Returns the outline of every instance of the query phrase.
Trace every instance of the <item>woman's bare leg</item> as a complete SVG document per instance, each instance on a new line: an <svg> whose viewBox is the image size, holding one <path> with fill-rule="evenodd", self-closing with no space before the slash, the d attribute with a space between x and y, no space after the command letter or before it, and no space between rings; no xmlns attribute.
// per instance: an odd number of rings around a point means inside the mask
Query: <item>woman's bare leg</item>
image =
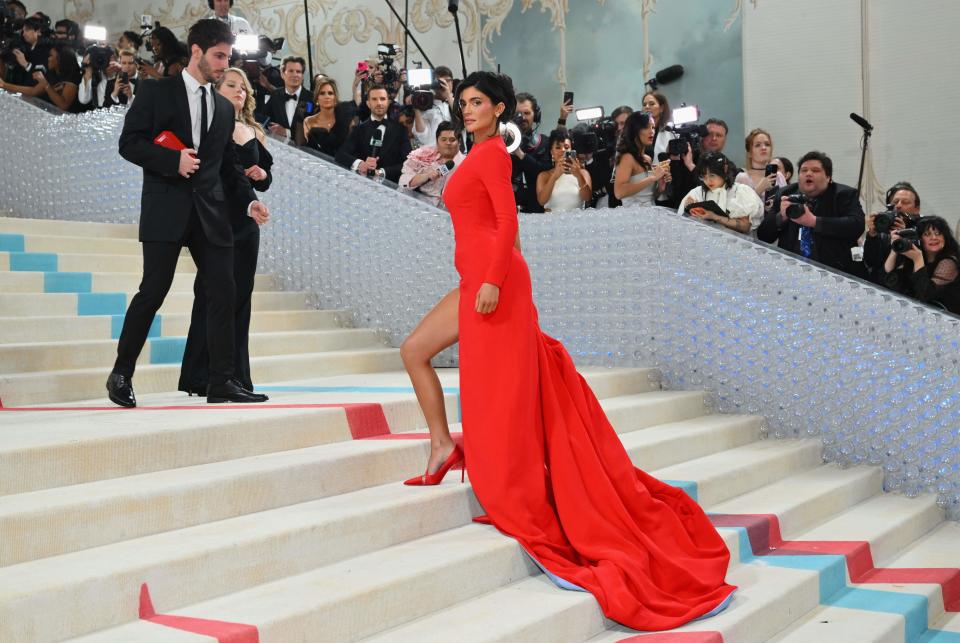
<svg viewBox="0 0 960 643"><path fill-rule="evenodd" d="M427 473L434 473L453 450L455 444L450 434L445 409L444 396L439 378L431 365L432 358L458 341L458 323L459 289L454 289L442 298L403 342L400 349L402 358L429 428L431 444L431 454L428 461Z"/></svg>

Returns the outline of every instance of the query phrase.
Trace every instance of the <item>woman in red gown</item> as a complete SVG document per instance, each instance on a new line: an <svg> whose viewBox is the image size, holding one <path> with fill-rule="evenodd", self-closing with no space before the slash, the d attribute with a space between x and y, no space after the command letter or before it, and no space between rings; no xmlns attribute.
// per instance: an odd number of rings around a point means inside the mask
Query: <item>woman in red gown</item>
<svg viewBox="0 0 960 643"><path fill-rule="evenodd" d="M700 507L682 491L661 482L635 468L596 399L561 344L541 332L533 302L529 270L516 245L518 221L511 183L511 161L497 126L508 119L516 105L511 79L491 72L474 72L459 85L456 108L466 130L474 135L474 146L445 189L444 199L453 220L456 246L455 264L460 276L458 318L460 353L460 395L465 449L435 447L426 473L408 484L436 484L451 467L466 459L474 492L486 511L486 520L517 541L560 586L592 592L608 618L638 630L668 630L726 607L735 588L724 581L730 557L725 544ZM457 339L457 330L450 328L452 294L445 297L413 335L424 334L423 324L438 331L435 344Z"/></svg>

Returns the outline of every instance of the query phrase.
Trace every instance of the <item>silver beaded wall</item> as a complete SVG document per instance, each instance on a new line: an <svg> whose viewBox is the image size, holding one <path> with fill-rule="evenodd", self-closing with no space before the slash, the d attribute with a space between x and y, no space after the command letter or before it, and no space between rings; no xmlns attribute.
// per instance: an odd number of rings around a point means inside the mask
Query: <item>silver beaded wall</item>
<svg viewBox="0 0 960 643"><path fill-rule="evenodd" d="M563 341L579 364L658 367L668 388L707 388L718 411L763 414L772 437L816 437L823 441L825 459L846 466L866 464L883 466L886 488L912 496L931 491L953 519L960 518L960 319L807 262L765 245L652 207L522 216L521 233L544 329ZM384 329L397 344L444 293L456 286L451 228L446 213L292 148L274 144L274 184L264 196L273 216L263 231L261 270L279 275L287 289L311 292L317 306L350 308L358 325ZM124 112L102 111L78 116L49 116L1 91L0 207L23 216L121 222L136 222L139 204L140 171L117 156L116 143ZM441 364L456 363L453 352L442 356Z"/></svg>

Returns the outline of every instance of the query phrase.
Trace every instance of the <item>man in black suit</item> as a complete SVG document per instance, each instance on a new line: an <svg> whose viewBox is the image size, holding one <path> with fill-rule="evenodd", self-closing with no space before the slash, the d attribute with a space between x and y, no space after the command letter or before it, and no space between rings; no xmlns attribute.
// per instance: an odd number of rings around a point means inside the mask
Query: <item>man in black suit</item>
<svg viewBox="0 0 960 643"><path fill-rule="evenodd" d="M370 119L355 127L336 155L337 163L362 175L377 176L398 183L403 165L411 150L409 137L405 127L386 118L390 103L387 89L381 85L374 85L368 91L367 102L371 115Z"/></svg>
<svg viewBox="0 0 960 643"><path fill-rule="evenodd" d="M196 22L189 31L188 42L191 54L189 65L181 74L141 84L136 100L127 112L119 144L120 155L143 168L144 175L139 233L143 254L143 280L128 308L118 345L118 356L107 384L110 400L119 405L129 407L137 405L131 382L137 359L145 342L153 320L172 283L181 247L187 246L207 284L208 341L210 356L207 402L262 402L267 397L249 392L232 379L234 368L234 321L233 232L225 201L225 187L247 214L262 224L269 216L268 208L258 201L238 162L232 136L234 129L234 107L212 87L227 67L234 38L226 24L209 19ZM176 152L153 142L163 132L172 132L187 148Z"/></svg>
<svg viewBox="0 0 960 643"><path fill-rule="evenodd" d="M304 58L297 56L286 56L281 63L281 77L285 86L270 93L264 108L269 119L268 130L273 134L289 139L295 137L296 128L301 127L307 110L307 104L311 102L309 93L303 86L305 63Z"/></svg>
<svg viewBox="0 0 960 643"><path fill-rule="evenodd" d="M758 239L771 243L776 241L782 249L817 261L855 276L865 278L866 273L862 262L854 262L850 250L857 246L858 240L864 231L864 213L854 188L832 182L832 160L821 152L812 151L804 155L799 162L798 183L785 188L780 194L779 206L768 210L757 232ZM787 208L791 205L787 197L800 193L807 201L798 217L794 218L787 216Z"/></svg>
<svg viewBox="0 0 960 643"><path fill-rule="evenodd" d="M106 108L117 104L126 105L132 102L139 80L135 51L128 49L119 51L119 63L120 73L107 82L103 104ZM124 76L128 81L123 81Z"/></svg>

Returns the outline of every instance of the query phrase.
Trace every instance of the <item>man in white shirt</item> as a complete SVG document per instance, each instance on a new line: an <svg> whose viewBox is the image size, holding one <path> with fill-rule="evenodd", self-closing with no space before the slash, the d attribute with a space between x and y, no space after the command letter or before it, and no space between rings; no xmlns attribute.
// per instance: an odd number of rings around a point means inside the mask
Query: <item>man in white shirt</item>
<svg viewBox="0 0 960 643"><path fill-rule="evenodd" d="M208 0L208 6L212 9L214 13L213 17L227 24L234 35L241 34L251 34L255 33L250 24L246 19L240 16L230 14L230 10L233 6L233 0Z"/></svg>
<svg viewBox="0 0 960 643"><path fill-rule="evenodd" d="M439 66L434 71L434 75L441 88L435 90L435 96L432 107L427 111L415 110L414 133L421 146L431 145L435 143L437 129L441 122L451 122L451 111L453 104L453 75L451 70L444 66Z"/></svg>

